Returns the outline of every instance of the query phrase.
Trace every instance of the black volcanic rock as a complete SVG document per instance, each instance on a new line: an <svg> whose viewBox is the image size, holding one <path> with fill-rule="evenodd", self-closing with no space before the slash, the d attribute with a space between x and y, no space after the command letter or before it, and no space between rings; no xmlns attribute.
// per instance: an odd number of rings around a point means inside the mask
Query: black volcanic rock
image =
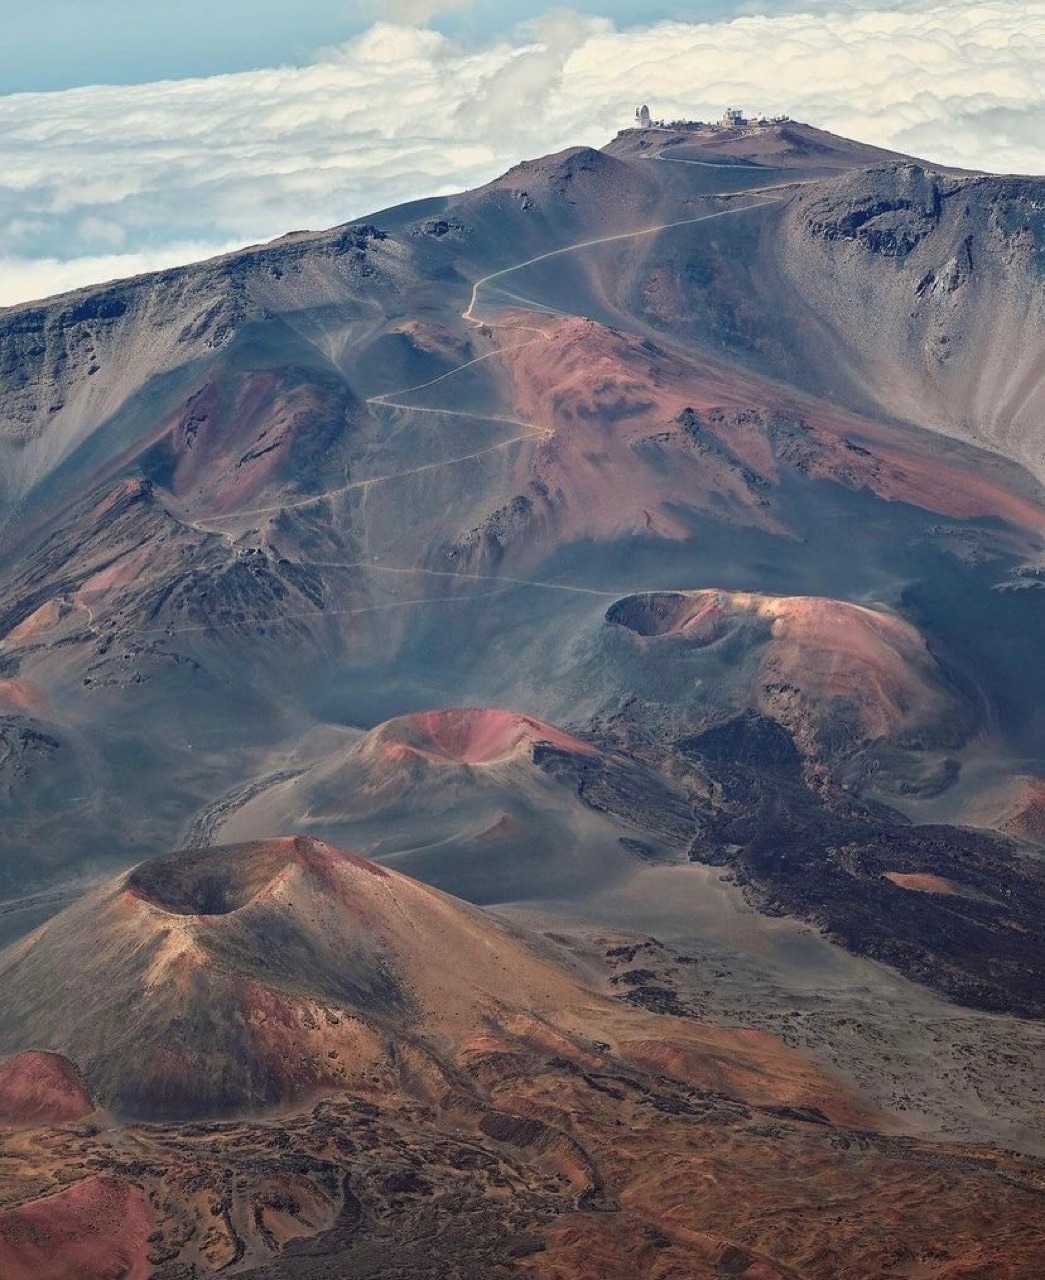
<svg viewBox="0 0 1045 1280"><path fill-rule="evenodd" d="M886 963L953 1000L977 1008L1039 1018L1045 1015L1045 868L1038 857L995 835L957 827L914 825L877 814L841 796L818 797L801 781L799 756L780 725L749 715L678 743L677 748L717 784L718 804L698 806L699 832L689 851L693 860L732 867L751 900L767 914L786 914L810 921L851 952Z"/></svg>
<svg viewBox="0 0 1045 1280"><path fill-rule="evenodd" d="M309 780L323 781L318 821L332 832L364 824L369 847L491 902L589 887L593 877L632 875L637 858L669 862L692 838L692 813L674 771L697 767L672 745L703 737L701 767L719 771L725 798L796 786L789 733L812 791L912 806L932 798L943 818L959 817L956 786L981 731L1031 779L1045 745L1031 713L1036 615L1030 592L997 593L1038 553L1042 335L1040 181L959 174L782 121L744 131L689 128L625 132L603 152L580 147L521 164L480 190L423 201L323 232L300 232L211 261L0 310L0 679L36 708L1 704L8 811L0 839L0 884L9 895L180 844L198 820L208 831L279 814L278 830L310 818ZM507 706L606 746L598 759L538 744L531 759L462 762L451 785L414 757L347 789L335 762L375 724L452 705ZM724 599L704 620L683 619L690 586ZM818 643L818 611L832 633Z"/></svg>
<svg viewBox="0 0 1045 1280"><path fill-rule="evenodd" d="M850 240L859 242L872 252L888 257L904 257L939 225L944 193L937 181L918 166L873 171L867 175L867 187L854 197L843 194L826 198L818 205L812 204L807 213L811 233L829 241ZM889 194L875 194L883 187Z"/></svg>
<svg viewBox="0 0 1045 1280"><path fill-rule="evenodd" d="M571 785L587 806L620 819L637 830L651 834L667 843L669 848L684 848L691 837L693 825L692 809L682 792L653 770L628 757L608 755L586 756L565 752L552 745L537 743L533 752L534 763L544 772Z"/></svg>

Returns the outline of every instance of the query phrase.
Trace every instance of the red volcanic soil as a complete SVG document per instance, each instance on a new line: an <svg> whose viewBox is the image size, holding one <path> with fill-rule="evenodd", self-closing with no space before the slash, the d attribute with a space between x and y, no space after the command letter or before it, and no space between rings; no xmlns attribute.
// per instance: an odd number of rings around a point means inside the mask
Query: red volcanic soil
<svg viewBox="0 0 1045 1280"><path fill-rule="evenodd" d="M548 743L565 751L590 755L596 754L593 747L552 725L515 712L488 708L465 708L432 711L405 716L389 722L379 730L384 749L388 755L418 754L433 760L473 765L491 764L512 756L522 748L537 743Z"/></svg>
<svg viewBox="0 0 1045 1280"><path fill-rule="evenodd" d="M813 597L760 600L759 613L772 618L772 645L763 665L763 679L767 685L800 683L817 699L847 701L857 711L864 731L871 737L887 737L921 714L940 714L946 702L935 682L936 671L921 636L912 626L890 614L843 602Z"/></svg>
<svg viewBox="0 0 1045 1280"><path fill-rule="evenodd" d="M97 1177L82 1181L56 1195L37 1200L0 1215L0 1275L6 1280L144 1280L152 1273L147 1258L147 1240L152 1228L152 1212L143 1191L115 1177Z"/></svg>
<svg viewBox="0 0 1045 1280"><path fill-rule="evenodd" d="M0 1126L29 1126L37 1124L57 1124L82 1118L94 1109L86 1088L75 1067L68 1059L53 1053L32 1050L20 1053L0 1063Z"/></svg>
<svg viewBox="0 0 1045 1280"><path fill-rule="evenodd" d="M220 367L212 371L206 383L189 398L175 420L166 423L155 447L163 453L170 475L170 490L179 500L203 506L209 514L224 514L251 503L284 468L296 442L318 422L328 420L340 412L331 395L320 386L296 384L276 370L233 371Z"/></svg>
<svg viewBox="0 0 1045 1280"><path fill-rule="evenodd" d="M770 714L789 715L794 694L821 711L833 703L847 705L868 738L887 737L912 722L943 716L949 704L935 665L918 630L889 612L823 597L784 597L709 589L686 592L652 592L623 598L608 610L607 621L627 628L645 640L670 638L699 648L713 643L729 628L741 624L745 618L758 621L765 630L764 651L758 676L760 709Z"/></svg>
<svg viewBox="0 0 1045 1280"><path fill-rule="evenodd" d="M1016 835L1045 844L1045 778L1035 777L1028 777L1019 780L1019 794L1012 813L1007 818L1006 829Z"/></svg>
<svg viewBox="0 0 1045 1280"><path fill-rule="evenodd" d="M948 896L962 896L963 889L951 881L931 873L914 873L886 872L883 877L901 888L909 891Z"/></svg>
<svg viewBox="0 0 1045 1280"><path fill-rule="evenodd" d="M588 1054L593 1039L646 1069L770 1105L818 1105L831 1119L871 1121L847 1090L770 1037L645 1014L610 1001L492 916L395 872L345 855L317 841L295 839L173 854L143 864L72 906L8 952L0 966L0 984L11 991L6 1020L20 1038L39 1023L43 1007L54 1044L77 1060L105 1105L141 1119L195 1119L342 1091L381 1092L394 1076L398 1046L423 1038L428 1050L454 1061L474 1039L497 1032L506 1043L543 1044L552 1033L555 1053ZM54 973L71 975L56 991Z"/></svg>
<svg viewBox="0 0 1045 1280"><path fill-rule="evenodd" d="M87 609L94 608L110 596L134 583L149 565L154 555L154 548L148 544L119 557L109 565L87 579L79 588L73 597L75 603Z"/></svg>
<svg viewBox="0 0 1045 1280"><path fill-rule="evenodd" d="M709 453L693 448L691 439L675 420L688 405L703 403L693 385L702 381L699 371L659 352L655 371L648 351L636 340L585 319L538 320L546 337L533 340L527 327L523 342L505 347L502 357L511 380L513 401L518 416L550 432L549 438L539 445L532 476L551 498L557 535L560 539L603 538L644 531L668 539L689 537L688 525L676 512L678 508L714 509L733 521L777 527L745 483L736 461L718 452ZM707 386L708 399L722 390Z"/></svg>
<svg viewBox="0 0 1045 1280"><path fill-rule="evenodd" d="M145 481L135 478L129 478L114 485L93 507L91 511L91 516L94 521L101 523L119 503L136 500L148 493L148 486Z"/></svg>
<svg viewBox="0 0 1045 1280"><path fill-rule="evenodd" d="M26 681L14 679L0 679L0 711L37 717L45 715L50 707L46 693L38 687Z"/></svg>
<svg viewBox="0 0 1045 1280"><path fill-rule="evenodd" d="M1045 844L1045 778L1035 775L1021 774L998 785L972 805L964 817L966 821L996 828L1023 839Z"/></svg>
<svg viewBox="0 0 1045 1280"><path fill-rule="evenodd" d="M1039 531L1045 518L1039 504L1012 491L983 468L981 455L953 450L943 457L937 440L870 419L705 357L684 359L584 318L559 319L517 311L507 314L504 324L520 323L520 343L506 345L502 352L518 416L552 432L538 450L534 477L553 495L560 529L571 536L610 536L623 530L644 528L666 538L688 536L671 506L710 509L733 520L776 528L776 520L765 507L765 496L790 466L811 479L826 479L958 519L995 516L1018 528ZM774 420L781 413L792 422L787 440L773 439ZM698 431L685 424L687 411L701 419ZM531 338L535 322L544 337Z"/></svg>

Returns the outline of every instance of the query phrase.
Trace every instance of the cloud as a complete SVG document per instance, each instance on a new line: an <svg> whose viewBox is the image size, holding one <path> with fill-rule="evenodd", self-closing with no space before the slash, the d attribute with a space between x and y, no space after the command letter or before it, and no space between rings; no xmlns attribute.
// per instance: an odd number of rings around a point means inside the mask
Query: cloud
<svg viewBox="0 0 1045 1280"><path fill-rule="evenodd" d="M599 30L613 30L608 23L597 23L567 11L551 14L528 24L524 30L534 40L490 68L458 106L456 114L459 128L474 130L478 124L488 136L525 138L532 135L534 121L542 118L552 95L563 90L566 64Z"/></svg>
<svg viewBox="0 0 1045 1280"><path fill-rule="evenodd" d="M383 22L304 68L279 68L197 80L0 97L0 305L111 276L274 236L291 229L334 225L404 200L455 190L487 180L522 158L580 143L600 145L630 121L636 102L648 102L656 116L717 117L726 102L803 119L841 133L948 163L998 171L1045 172L1045 78L1045 0L866 0L843 7L742 17L701 24L670 22L618 31L609 20L556 13L478 48L465 48L424 27ZM398 15L421 22L436 0L409 6Z"/></svg>
<svg viewBox="0 0 1045 1280"><path fill-rule="evenodd" d="M0 298L6 296L11 301L36 299L78 288L199 261L242 247L242 241L223 243L194 242L169 244L155 250L130 253L87 255L73 259L0 257Z"/></svg>

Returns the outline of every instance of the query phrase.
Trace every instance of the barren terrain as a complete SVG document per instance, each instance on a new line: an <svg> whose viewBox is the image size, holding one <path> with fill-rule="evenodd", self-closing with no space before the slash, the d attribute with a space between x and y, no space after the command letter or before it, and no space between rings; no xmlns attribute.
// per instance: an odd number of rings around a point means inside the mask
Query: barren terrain
<svg viewBox="0 0 1045 1280"><path fill-rule="evenodd" d="M1043 179L966 174L786 122L736 129L673 125L519 164L491 184L190 266L0 311L0 1224L3 1276L188 1280L189 1275L658 1277L1035 1277L1045 1132L1039 1071L1045 975L1045 706Z"/></svg>

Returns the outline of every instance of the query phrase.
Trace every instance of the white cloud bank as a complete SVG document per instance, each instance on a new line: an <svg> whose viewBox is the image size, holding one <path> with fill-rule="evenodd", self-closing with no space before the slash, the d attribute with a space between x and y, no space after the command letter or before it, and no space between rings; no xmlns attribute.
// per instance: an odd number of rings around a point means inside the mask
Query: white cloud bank
<svg viewBox="0 0 1045 1280"><path fill-rule="evenodd" d="M190 260L297 228L333 225L406 199L455 190L487 180L522 158L578 143L600 145L630 120L636 102L649 102L656 116L715 118L727 102L802 119L840 133L952 164L1008 172L1045 173L1045 0L868 1L831 12L746 17L709 24L665 23L619 32L609 22L561 12L531 24L513 39L470 51L431 31L382 23L306 68L267 70L200 80L0 97L0 306L90 282ZM419 13L442 6L421 0Z"/></svg>

